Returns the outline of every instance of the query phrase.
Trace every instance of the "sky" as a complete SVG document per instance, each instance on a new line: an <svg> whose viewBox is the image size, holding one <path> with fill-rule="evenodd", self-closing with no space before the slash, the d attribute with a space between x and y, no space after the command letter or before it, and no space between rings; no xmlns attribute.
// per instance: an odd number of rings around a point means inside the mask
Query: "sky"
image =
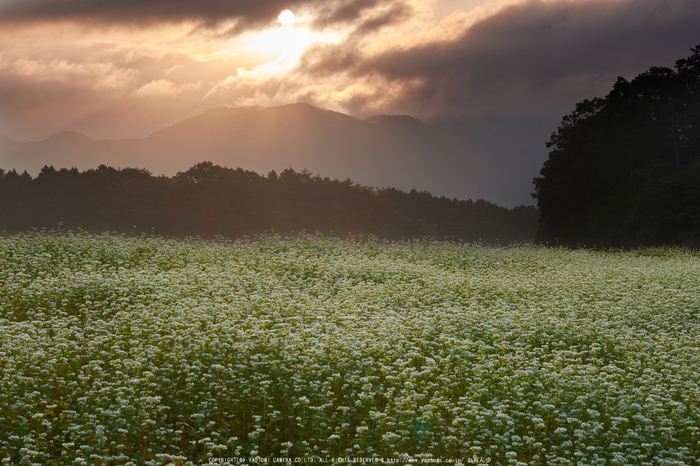
<svg viewBox="0 0 700 466"><path fill-rule="evenodd" d="M94 139L138 138L216 106L273 106L301 102L363 118L379 114L408 114L430 122L459 121L490 121L488 133L499 139L499 120L511 131L515 122L538 126L540 164L546 140L559 121L581 100L607 94L618 75L630 78L652 66L671 66L700 42L700 0L132 0L0 0L0 134L22 141L40 140L64 130L78 131ZM284 9L293 12L294 20L283 25L277 18ZM504 150L500 139L493 150Z"/></svg>

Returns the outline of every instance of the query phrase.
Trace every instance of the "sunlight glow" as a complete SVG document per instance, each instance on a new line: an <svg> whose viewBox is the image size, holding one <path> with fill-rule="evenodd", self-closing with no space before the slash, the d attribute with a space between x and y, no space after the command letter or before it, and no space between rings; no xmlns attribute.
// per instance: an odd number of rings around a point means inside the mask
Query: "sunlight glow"
<svg viewBox="0 0 700 466"><path fill-rule="evenodd" d="M295 22L295 18L293 13L289 10L285 9L280 13L278 17L278 21L283 25L289 25Z"/></svg>
<svg viewBox="0 0 700 466"><path fill-rule="evenodd" d="M264 31L253 37L253 48L257 53L291 56L298 56L310 45L315 42L325 40L322 35L313 33L304 28L293 29L281 28Z"/></svg>
<svg viewBox="0 0 700 466"><path fill-rule="evenodd" d="M337 34L319 34L302 27L279 27L252 34L248 34L231 44L233 48L222 50L200 58L209 59L223 55L231 56L252 55L274 55L280 58L297 58L312 44L318 42L332 43L338 40Z"/></svg>

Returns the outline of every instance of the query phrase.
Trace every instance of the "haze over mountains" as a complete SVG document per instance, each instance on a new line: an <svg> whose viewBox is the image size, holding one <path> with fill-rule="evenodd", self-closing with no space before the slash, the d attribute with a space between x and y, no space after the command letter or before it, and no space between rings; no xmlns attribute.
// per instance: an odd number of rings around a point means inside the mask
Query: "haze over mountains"
<svg viewBox="0 0 700 466"><path fill-rule="evenodd" d="M156 174L172 175L204 160L234 168L238 167L264 174L271 170L280 171L290 167L333 178L350 179L362 185L424 191L459 199L483 199L509 207L521 204L531 204L532 180L546 158L544 129L550 122L514 120L509 134L494 135L486 120L446 120L430 124L406 115L380 115L363 120L340 113L317 108L307 104L298 103L276 107L217 107L140 139L93 140L82 134L66 131L37 142L19 142L0 135L0 168L38 173L44 165L89 169L101 165L145 168ZM510 139L522 141L523 133L530 134L528 150L537 145L542 147L542 159L520 157L517 146L508 143ZM499 157L485 157L480 148L481 140L503 140L503 149Z"/></svg>

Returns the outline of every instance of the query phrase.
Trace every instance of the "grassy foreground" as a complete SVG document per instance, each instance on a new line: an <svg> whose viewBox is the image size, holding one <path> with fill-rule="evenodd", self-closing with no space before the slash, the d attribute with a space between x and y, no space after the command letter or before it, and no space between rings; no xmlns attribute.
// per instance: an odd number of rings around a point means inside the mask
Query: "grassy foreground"
<svg viewBox="0 0 700 466"><path fill-rule="evenodd" d="M37 233L0 238L0 464L111 464L179 465L208 463L213 457L240 464L242 457L272 464L281 460L328 463L374 457L380 461L503 464L695 465L700 461L700 256L687 251L666 249L612 253L523 246L501 248L430 241L391 243L302 235L291 238L264 236L253 241L205 242L104 235Z"/></svg>

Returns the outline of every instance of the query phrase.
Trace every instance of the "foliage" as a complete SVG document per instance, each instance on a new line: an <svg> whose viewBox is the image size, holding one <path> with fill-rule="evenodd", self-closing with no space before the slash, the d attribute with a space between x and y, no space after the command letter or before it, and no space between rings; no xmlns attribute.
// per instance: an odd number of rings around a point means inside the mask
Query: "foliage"
<svg viewBox="0 0 700 466"><path fill-rule="evenodd" d="M302 458L375 457L390 460L473 460L496 465L551 464L692 465L700 461L700 300L700 262L697 255L682 249L602 252L525 246L491 247L426 240L394 242L302 235L286 238L273 235L231 242L49 232L0 237L0 456L6 464L205 464L209 458Z"/></svg>
<svg viewBox="0 0 700 466"><path fill-rule="evenodd" d="M540 242L573 246L579 245L622 246L681 244L700 247L700 45L689 58L677 61L674 69L654 67L630 81L619 78L608 96L578 103L574 112L564 117L561 125L547 144L550 154L541 171L542 176L534 180L541 217L537 237Z"/></svg>
<svg viewBox="0 0 700 466"><path fill-rule="evenodd" d="M238 237L272 231L282 232L319 231L328 234L373 234L386 239L417 238L429 236L459 240L496 242L533 241L538 219L538 210L531 206L520 206L510 210L484 201L460 201L413 190L408 193L392 188L374 189L354 184L351 180L338 181L288 169L278 174L272 170L266 177L251 171L226 168L203 162L173 177L155 177L143 169L116 169L105 166L83 172L45 167L36 178L13 171L0 174L0 229L12 233L43 227L52 228L60 222L67 228L100 233L106 231L155 233L169 236Z"/></svg>

